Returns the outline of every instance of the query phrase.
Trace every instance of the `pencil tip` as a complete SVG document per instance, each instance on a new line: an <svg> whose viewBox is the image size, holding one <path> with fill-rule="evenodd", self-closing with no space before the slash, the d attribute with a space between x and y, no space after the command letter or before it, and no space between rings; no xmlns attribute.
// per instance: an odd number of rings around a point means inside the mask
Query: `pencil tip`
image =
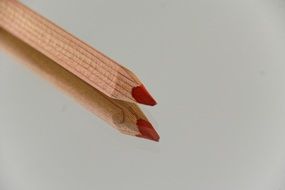
<svg viewBox="0 0 285 190"><path fill-rule="evenodd" d="M147 121L142 119L138 119L136 125L137 123L137 126L141 134L136 136L139 137L144 138L158 142L160 138L158 134L153 127L150 122Z"/></svg>
<svg viewBox="0 0 285 190"><path fill-rule="evenodd" d="M139 103L140 103L153 106L157 104L156 102L148 92L144 86L142 85L135 87L132 89L132 95L135 100Z"/></svg>

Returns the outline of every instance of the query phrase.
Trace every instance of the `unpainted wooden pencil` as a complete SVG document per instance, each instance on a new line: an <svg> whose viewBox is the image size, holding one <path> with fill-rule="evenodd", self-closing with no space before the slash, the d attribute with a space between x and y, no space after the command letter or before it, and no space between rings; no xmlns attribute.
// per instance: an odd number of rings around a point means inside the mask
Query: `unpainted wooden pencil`
<svg viewBox="0 0 285 190"><path fill-rule="evenodd" d="M92 86L106 95L115 99L131 102L136 102L148 105L154 105L157 103L148 92L140 81L132 72L125 68L95 49L80 40L37 13L16 0L0 0L0 26L7 31L45 55Z"/></svg>
<svg viewBox="0 0 285 190"><path fill-rule="evenodd" d="M47 57L33 48L14 37L0 28L0 48L5 50L12 55L17 57L20 61L24 63L37 73L46 78L76 100L82 105L117 129L122 133L134 136L136 136L156 141L159 141L159 136L139 107L133 103L126 102L114 99L107 96L97 90L63 68Z"/></svg>

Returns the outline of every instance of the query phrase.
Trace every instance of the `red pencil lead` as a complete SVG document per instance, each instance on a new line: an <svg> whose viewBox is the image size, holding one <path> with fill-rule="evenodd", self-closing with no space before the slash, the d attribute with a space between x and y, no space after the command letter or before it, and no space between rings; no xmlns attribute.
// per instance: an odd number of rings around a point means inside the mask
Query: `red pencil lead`
<svg viewBox="0 0 285 190"><path fill-rule="evenodd" d="M136 125L137 123L137 126L141 134L142 135L137 135L135 136L140 137L155 141L157 141L158 142L160 137L159 136L158 134L153 127L150 122L147 121L142 119L138 119Z"/></svg>
<svg viewBox="0 0 285 190"><path fill-rule="evenodd" d="M135 100L139 103L140 103L153 106L157 104L156 102L148 92L144 86L142 85L135 87L132 89L132 95Z"/></svg>

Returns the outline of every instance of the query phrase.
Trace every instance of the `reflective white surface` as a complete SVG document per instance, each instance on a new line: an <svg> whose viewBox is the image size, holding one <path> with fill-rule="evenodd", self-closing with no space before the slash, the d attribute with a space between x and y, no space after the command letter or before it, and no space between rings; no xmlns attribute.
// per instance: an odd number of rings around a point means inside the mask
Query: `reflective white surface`
<svg viewBox="0 0 285 190"><path fill-rule="evenodd" d="M40 0L23 0L23 2L82 39L134 71L146 85L159 103L154 107L144 107L146 112L161 135L161 141L157 143L122 135L88 111L67 95L57 89L47 81L36 74L4 50L0 48L0 190L52 190L136 189L140 190L153 189L234 190L285 190L285 52L285 0L241 0L237 1L219 0L183 0L174 1L166 0L124 0L120 1L110 0L83 1L71 0Z"/></svg>

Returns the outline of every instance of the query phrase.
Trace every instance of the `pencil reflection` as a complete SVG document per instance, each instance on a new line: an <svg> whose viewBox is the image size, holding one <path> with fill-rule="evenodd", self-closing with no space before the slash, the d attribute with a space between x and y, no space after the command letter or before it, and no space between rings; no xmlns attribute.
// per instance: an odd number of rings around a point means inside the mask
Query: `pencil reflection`
<svg viewBox="0 0 285 190"><path fill-rule="evenodd" d="M138 106L134 104L117 100L111 99L89 85L48 58L42 54L16 38L0 28L0 48L4 50L15 57L34 71L41 76L47 79L76 100L82 105L89 110L104 120L123 133L131 135L138 135L140 134L136 125L138 119L147 119Z"/></svg>

